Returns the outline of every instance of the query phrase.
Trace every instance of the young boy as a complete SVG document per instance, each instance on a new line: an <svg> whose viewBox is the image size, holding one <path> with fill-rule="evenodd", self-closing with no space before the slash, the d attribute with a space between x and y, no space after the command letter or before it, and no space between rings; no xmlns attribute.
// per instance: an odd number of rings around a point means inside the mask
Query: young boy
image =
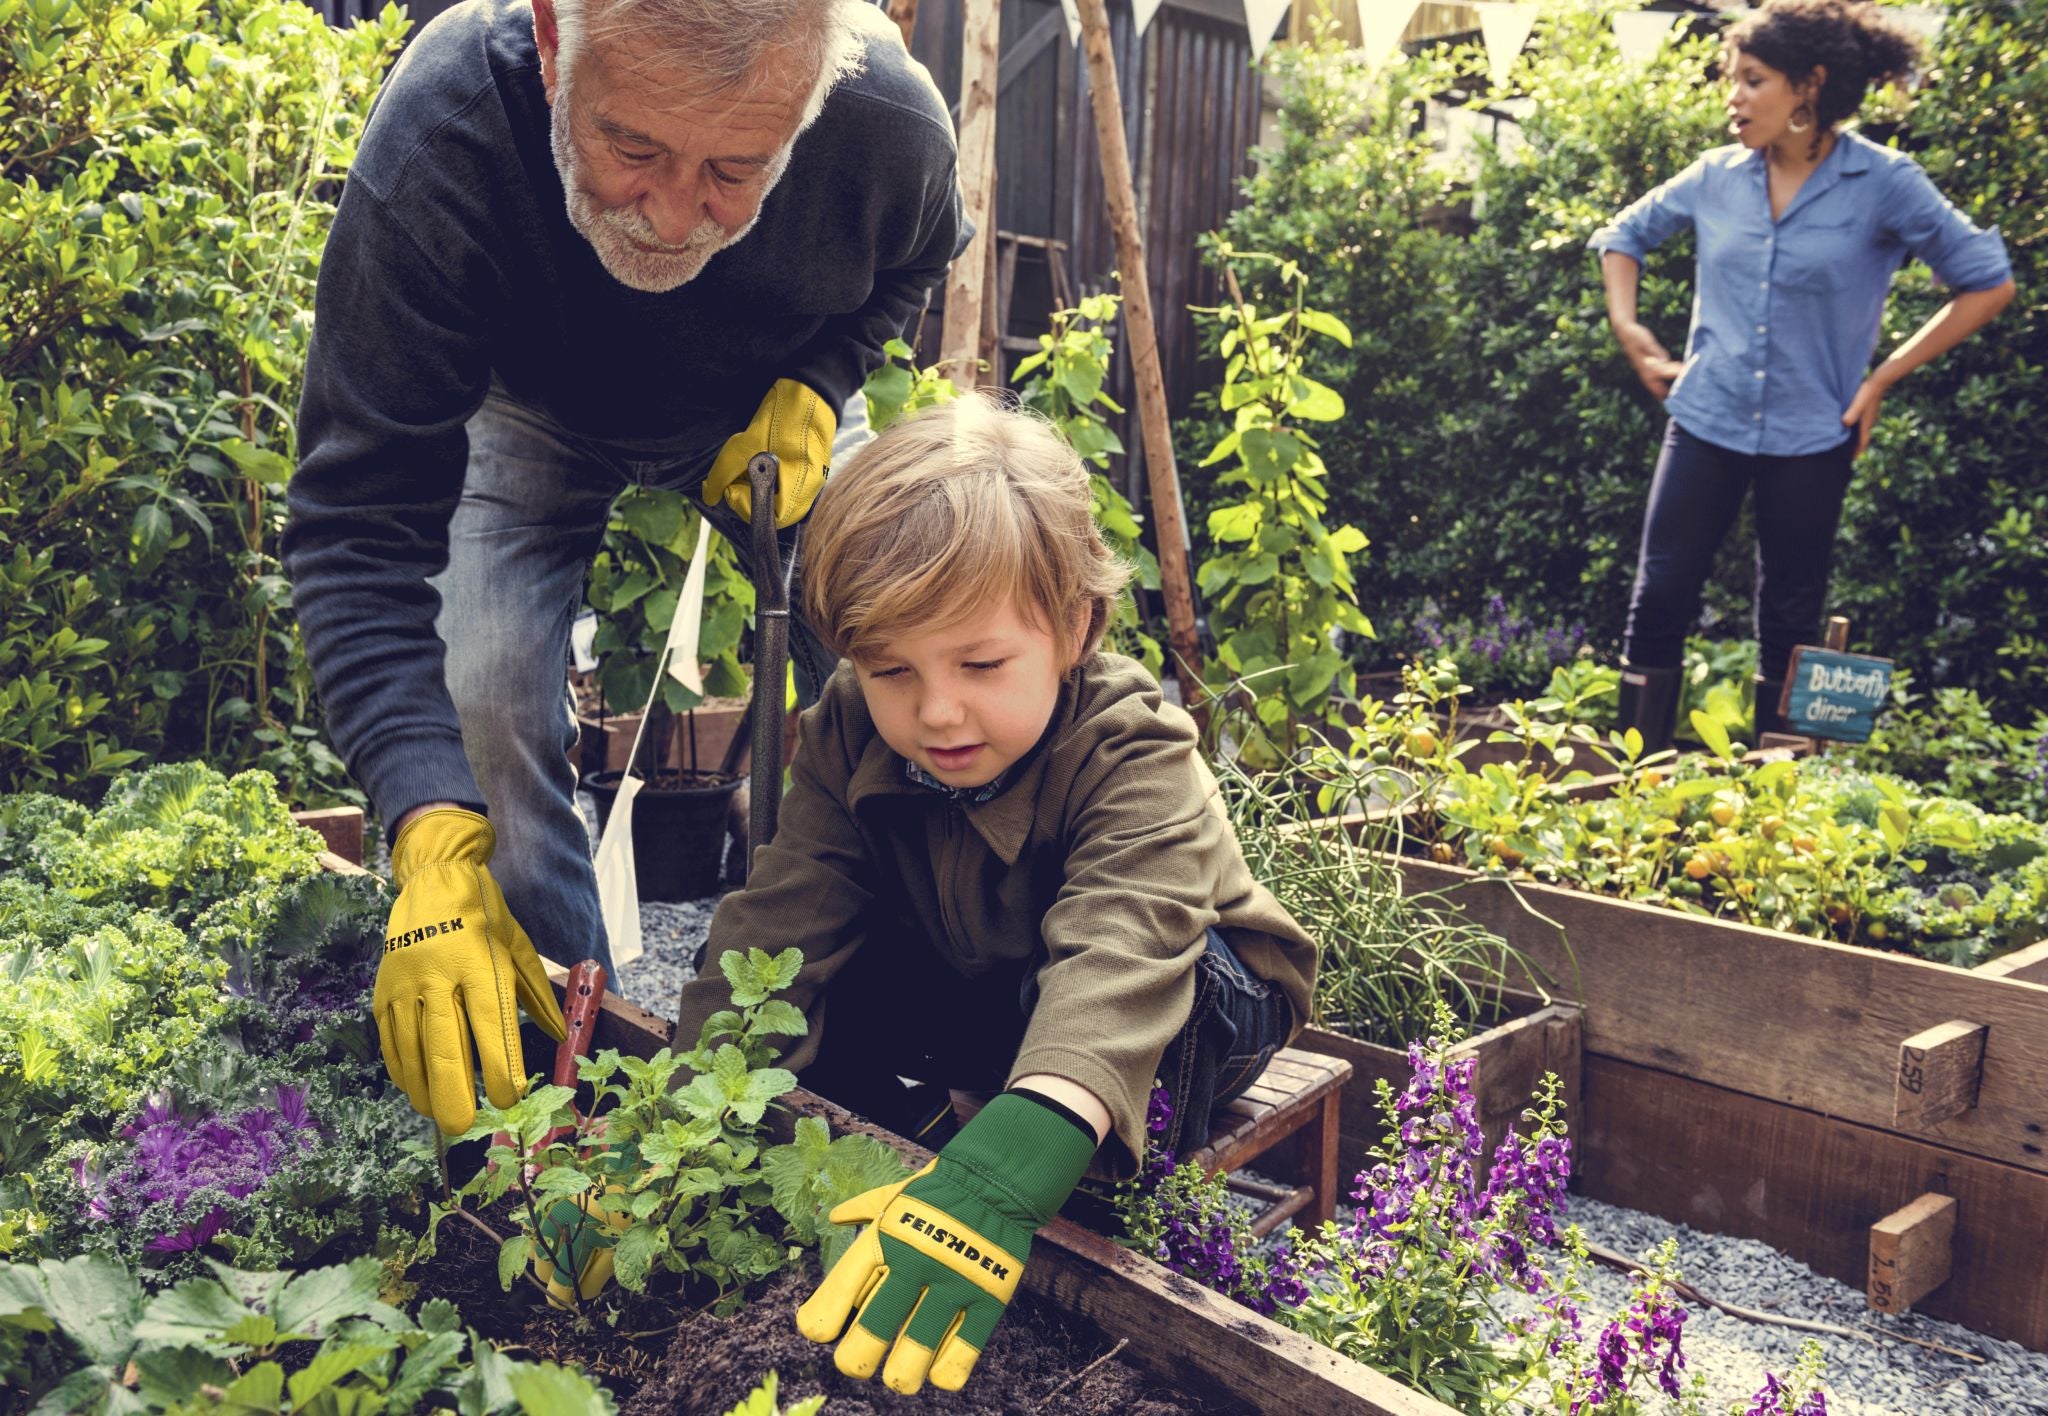
<svg viewBox="0 0 2048 1416"><path fill-rule="evenodd" d="M716 957L729 948L801 948L806 960L789 995L811 1022L783 1060L813 1090L894 1129L938 1143L950 1093L996 1093L914 1179L849 1200L832 1218L873 1222L798 1313L806 1336L838 1345L839 1369L866 1378L888 1354L885 1381L898 1391L961 1387L1014 1289L1033 1234L1069 1197L1093 1157L1112 1178L1133 1174L1146 1144L1148 1099L1158 1077L1175 1113L1163 1145L1201 1144L1212 1108L1242 1092L1308 1016L1315 946L1247 869L1200 758L1194 726L1137 662L1096 649L1128 573L1099 538L1086 468L1047 423L971 395L887 429L822 490L805 537L803 575L809 621L845 659L803 724L776 838L757 853L747 887L719 904L700 976L684 989L676 1037L688 1040L730 997Z"/></svg>

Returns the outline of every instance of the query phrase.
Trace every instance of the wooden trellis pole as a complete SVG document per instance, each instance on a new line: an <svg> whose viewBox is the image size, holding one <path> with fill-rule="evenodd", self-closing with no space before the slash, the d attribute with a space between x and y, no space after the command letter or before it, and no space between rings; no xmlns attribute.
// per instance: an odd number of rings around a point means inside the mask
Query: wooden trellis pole
<svg viewBox="0 0 2048 1416"><path fill-rule="evenodd" d="M994 201L995 126L999 83L1000 0L963 0L963 60L958 151L959 182L966 217L974 224L976 235L948 270L940 360L945 372L963 388L977 384L983 306L995 226Z"/></svg>
<svg viewBox="0 0 2048 1416"><path fill-rule="evenodd" d="M906 50L911 49L918 7L918 0L889 0L888 11L889 17L900 29Z"/></svg>
<svg viewBox="0 0 2048 1416"><path fill-rule="evenodd" d="M1078 0L1092 108L1121 277L1126 338L1136 389L1160 571L1169 624L1169 652L1184 704L1193 710L1201 703L1200 650L1196 629L1183 514L1169 428L1163 378L1109 26L1104 0Z"/></svg>

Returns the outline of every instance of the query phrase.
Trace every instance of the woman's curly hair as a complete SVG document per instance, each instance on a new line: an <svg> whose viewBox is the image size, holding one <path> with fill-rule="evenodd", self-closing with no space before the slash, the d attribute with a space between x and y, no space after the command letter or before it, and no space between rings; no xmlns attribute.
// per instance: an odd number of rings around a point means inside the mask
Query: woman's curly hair
<svg viewBox="0 0 2048 1416"><path fill-rule="evenodd" d="M1825 81L1814 103L1817 130L1830 130L1857 113L1870 86L1904 79L1918 66L1922 50L1915 35L1869 0L1773 0L1739 20L1723 36L1728 53L1741 52L1785 74L1795 85L1807 79L1818 65L1825 68Z"/></svg>

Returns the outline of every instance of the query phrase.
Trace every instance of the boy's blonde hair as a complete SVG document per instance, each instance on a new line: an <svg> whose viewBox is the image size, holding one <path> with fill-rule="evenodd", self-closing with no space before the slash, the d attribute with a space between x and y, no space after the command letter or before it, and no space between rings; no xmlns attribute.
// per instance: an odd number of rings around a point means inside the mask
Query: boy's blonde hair
<svg viewBox="0 0 2048 1416"><path fill-rule="evenodd" d="M804 611L812 627L839 655L873 659L892 639L948 627L1005 597L1054 638L1063 662L1085 657L1097 647L1130 571L1104 543L1093 517L1093 497L1087 467L1047 420L972 391L889 427L827 482L812 512L802 547ZM1086 629L1077 643L1074 625L1085 605Z"/></svg>

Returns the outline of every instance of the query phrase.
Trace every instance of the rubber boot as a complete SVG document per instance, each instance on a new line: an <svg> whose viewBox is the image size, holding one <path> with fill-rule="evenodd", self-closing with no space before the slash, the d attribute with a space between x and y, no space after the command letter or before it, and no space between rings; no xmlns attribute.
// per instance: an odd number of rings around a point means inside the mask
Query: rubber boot
<svg viewBox="0 0 2048 1416"><path fill-rule="evenodd" d="M1756 737L1759 744L1766 733L1797 735L1797 730L1788 718L1778 710L1784 687L1784 680L1767 678L1759 673L1754 677L1755 697L1755 723Z"/></svg>
<svg viewBox="0 0 2048 1416"><path fill-rule="evenodd" d="M1641 667L1624 662L1621 668L1618 714L1620 729L1636 728L1644 740L1644 755L1668 749L1672 746L1679 701L1680 669L1676 667L1660 668Z"/></svg>

